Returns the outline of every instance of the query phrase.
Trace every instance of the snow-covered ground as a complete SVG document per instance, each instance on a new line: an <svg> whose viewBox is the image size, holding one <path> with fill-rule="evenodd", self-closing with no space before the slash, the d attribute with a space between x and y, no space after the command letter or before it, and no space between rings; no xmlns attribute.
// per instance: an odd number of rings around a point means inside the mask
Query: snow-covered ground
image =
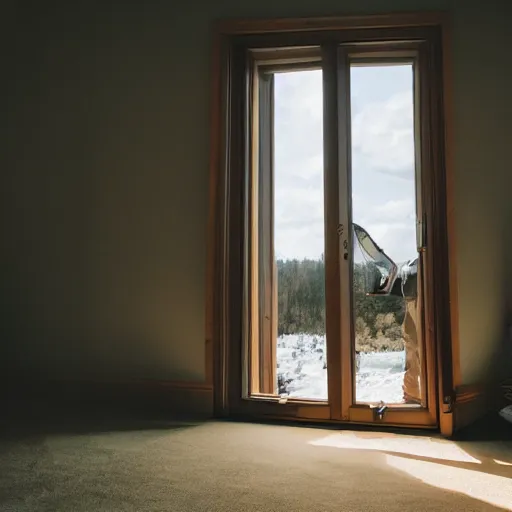
<svg viewBox="0 0 512 512"><path fill-rule="evenodd" d="M286 335L278 338L277 351L278 376L281 384L280 392L293 397L327 399L327 379L325 337L308 335ZM361 402L373 402L400 403L402 399L402 386L404 373L405 353L401 352L387 352L360 354L359 359L359 368L356 373L356 401Z"/></svg>

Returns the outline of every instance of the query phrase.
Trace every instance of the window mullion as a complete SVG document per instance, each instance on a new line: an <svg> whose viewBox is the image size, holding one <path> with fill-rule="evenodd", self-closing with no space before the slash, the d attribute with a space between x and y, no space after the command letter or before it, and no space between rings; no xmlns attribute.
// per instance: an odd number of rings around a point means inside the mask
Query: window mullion
<svg viewBox="0 0 512 512"><path fill-rule="evenodd" d="M340 307L341 369L342 379L341 386L342 419L349 418L349 409L354 402L355 384L354 358L353 309L352 299L353 289L353 261L352 197L351 180L352 173L351 164L351 95L350 62L347 50L340 46L337 48L336 63L337 85L337 133L338 155L337 169L338 179L338 221L340 226L344 226L343 232L338 237L340 271L339 280Z"/></svg>

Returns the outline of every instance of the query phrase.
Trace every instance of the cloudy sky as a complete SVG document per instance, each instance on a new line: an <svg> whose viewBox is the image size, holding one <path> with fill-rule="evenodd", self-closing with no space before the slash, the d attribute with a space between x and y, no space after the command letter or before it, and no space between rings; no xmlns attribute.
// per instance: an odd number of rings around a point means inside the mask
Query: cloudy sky
<svg viewBox="0 0 512 512"><path fill-rule="evenodd" d="M351 75L352 131L352 173L353 221L363 226L389 256L398 263L413 258L416 252L415 229L415 199L412 88L412 69L409 65L352 67ZM275 74L275 250L277 258L319 258L324 250L322 94L322 70Z"/></svg>

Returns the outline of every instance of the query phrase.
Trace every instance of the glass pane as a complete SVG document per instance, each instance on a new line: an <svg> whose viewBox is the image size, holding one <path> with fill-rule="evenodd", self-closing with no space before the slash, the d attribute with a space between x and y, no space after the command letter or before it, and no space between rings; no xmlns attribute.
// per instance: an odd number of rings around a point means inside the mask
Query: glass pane
<svg viewBox="0 0 512 512"><path fill-rule="evenodd" d="M421 334L419 330L416 223L416 190L414 148L413 68L412 64L390 64L351 65L352 164L352 198L354 229L354 271L353 275L356 375L356 402L412 403L417 404L424 402L422 380L421 347Z"/></svg>
<svg viewBox="0 0 512 512"><path fill-rule="evenodd" d="M317 70L276 73L274 79L274 247L277 270L277 286L278 334L276 358L279 394L303 398L327 399L326 342L325 334L324 239L323 150L323 113L322 70Z"/></svg>

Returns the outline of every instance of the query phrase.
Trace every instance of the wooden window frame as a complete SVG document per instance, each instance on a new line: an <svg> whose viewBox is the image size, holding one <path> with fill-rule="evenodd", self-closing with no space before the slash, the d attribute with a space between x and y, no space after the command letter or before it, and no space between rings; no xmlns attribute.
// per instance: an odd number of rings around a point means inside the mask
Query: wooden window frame
<svg viewBox="0 0 512 512"><path fill-rule="evenodd" d="M277 292L277 263L274 257L274 210L271 200L274 194L274 75L281 72L321 69L321 52L319 47L297 48L250 52L250 59L253 72L251 79L252 88L249 92L252 110L251 167L249 171L249 248L250 295L248 307L250 320L248 360L246 363L249 369L244 390L248 389L252 397L278 397L276 393L277 375L277 360L276 356L278 327Z"/></svg>
<svg viewBox="0 0 512 512"><path fill-rule="evenodd" d="M233 76L234 65L242 56L241 48L253 45L261 49L282 46L285 39L293 47L357 42L388 41L391 49L395 40L427 40L431 46L427 58L437 60L426 64L443 70L430 93L430 103L435 106L429 121L435 125L435 137L421 143L431 157L434 170L426 199L431 219L426 228L426 236L433 248L429 253L429 264L436 278L427 311L426 331L432 334L433 346L431 357L436 359L438 370L431 380L431 392L436 395L437 424L446 434L452 429L452 405L455 385L459 383L457 306L453 206L453 184L450 155L447 150L451 137L449 70L447 54L449 21L444 13L410 13L412 14L334 18L267 20L240 20L219 22L215 31L211 130L209 251L207 280L207 358L213 363L207 371L214 385L214 407L218 417L242 412L238 406L246 383L239 371L242 359L242 338L248 335L249 326L242 313L249 301L244 283L251 279L242 260L246 241L240 234L248 231L249 215L241 213L249 195L244 164L250 157L250 141L243 138L248 126L233 125L233 119L240 119L240 105L232 102L232 86L238 81L243 88L244 77ZM285 417L301 420L373 422L368 408L356 408L351 411L337 411L333 414L328 404L324 407L313 401L289 400L291 406L285 409L277 407L275 401L259 397L244 414L260 416ZM395 413L397 424L402 422L404 414L409 414L408 426L415 426L409 413L401 413L398 409ZM340 353L330 355L348 362L350 358L340 346ZM392 417L387 424L395 424Z"/></svg>

